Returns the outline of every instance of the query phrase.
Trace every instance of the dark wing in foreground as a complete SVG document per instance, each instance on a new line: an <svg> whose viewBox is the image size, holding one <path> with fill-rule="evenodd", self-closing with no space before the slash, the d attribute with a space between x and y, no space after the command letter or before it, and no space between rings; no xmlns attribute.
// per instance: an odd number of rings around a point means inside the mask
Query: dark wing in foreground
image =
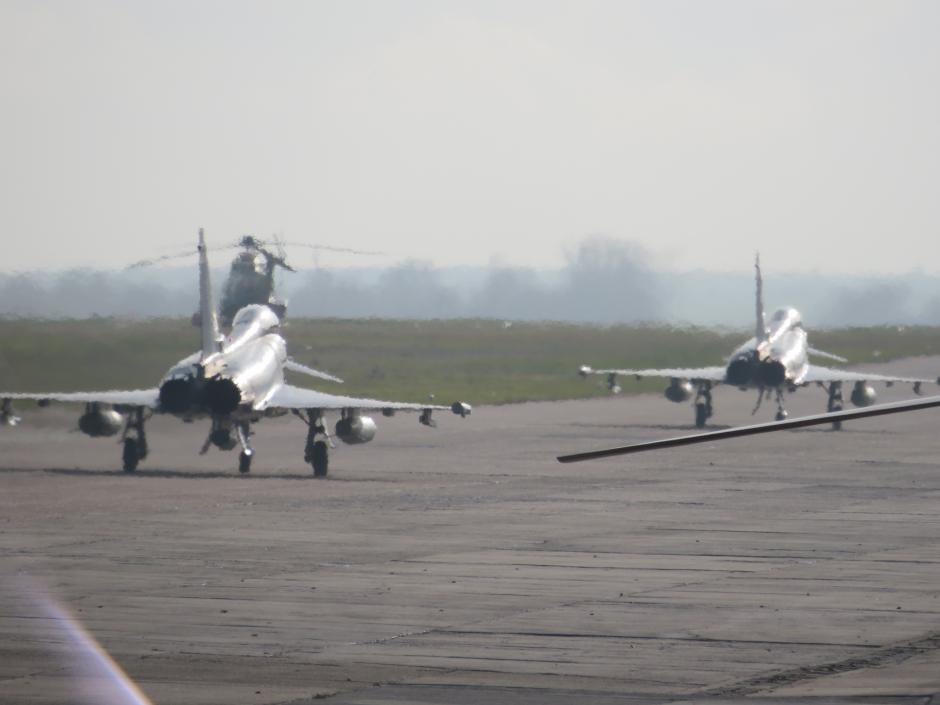
<svg viewBox="0 0 940 705"><path fill-rule="evenodd" d="M877 405L861 409L820 414L783 421L752 425L640 443L606 449L559 456L558 460L563 463L577 462L635 453L646 451L722 440L726 439L805 427L830 423L931 408L940 407L940 395L916 400Z"/></svg>

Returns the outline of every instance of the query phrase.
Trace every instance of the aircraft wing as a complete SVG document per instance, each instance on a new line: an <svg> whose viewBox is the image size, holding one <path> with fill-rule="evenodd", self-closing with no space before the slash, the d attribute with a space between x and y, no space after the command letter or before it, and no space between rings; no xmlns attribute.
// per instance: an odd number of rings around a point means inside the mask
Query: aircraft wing
<svg viewBox="0 0 940 705"><path fill-rule="evenodd" d="M155 409L159 406L159 389L154 388L138 390L113 390L97 392L73 392L61 393L57 392L37 393L8 393L0 392L0 400L30 400L40 402L50 401L82 403L98 403L122 406L137 406Z"/></svg>
<svg viewBox="0 0 940 705"><path fill-rule="evenodd" d="M469 412L470 406L458 402L451 406L388 401L331 394L285 384L277 389L266 403L266 408L336 410L349 408L356 409L409 411L442 410L450 410L462 416Z"/></svg>
<svg viewBox="0 0 940 705"><path fill-rule="evenodd" d="M636 453L652 450L718 441L733 438L831 423L835 421L845 421L869 417L940 407L940 395L916 400L897 402L838 412L827 413L787 420L719 430L628 445L606 449L559 456L558 460L563 463L568 463Z"/></svg>
<svg viewBox="0 0 940 705"><path fill-rule="evenodd" d="M871 373L856 372L814 365L810 365L804 381L808 383L821 382L865 382L905 383L916 384L930 384L940 381L935 379L928 379L894 376L889 376Z"/></svg>
<svg viewBox="0 0 940 705"><path fill-rule="evenodd" d="M328 373L314 369L297 362L289 358L284 362L284 369L322 379L338 383L343 383L343 380Z"/></svg>
<svg viewBox="0 0 940 705"><path fill-rule="evenodd" d="M608 375L612 374L626 376L633 376L637 378L648 377L673 378L696 380L704 380L716 382L724 382L726 369L722 366L695 368L632 369L594 369L584 365L579 371L581 375L586 376L591 374L600 375Z"/></svg>

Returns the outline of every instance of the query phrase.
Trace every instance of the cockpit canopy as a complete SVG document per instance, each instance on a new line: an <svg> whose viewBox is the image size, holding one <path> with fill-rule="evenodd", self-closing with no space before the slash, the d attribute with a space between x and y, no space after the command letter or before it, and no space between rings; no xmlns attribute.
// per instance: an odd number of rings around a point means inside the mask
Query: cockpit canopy
<svg viewBox="0 0 940 705"><path fill-rule="evenodd" d="M251 304L240 309L233 319L231 332L227 338L225 347L228 351L239 346L248 340L255 339L273 331L279 327L280 321L278 317L268 306L257 304Z"/></svg>
<svg viewBox="0 0 940 705"><path fill-rule="evenodd" d="M800 313L795 308L789 307L784 307L775 311L768 322L768 328L772 338L785 331L803 327Z"/></svg>
<svg viewBox="0 0 940 705"><path fill-rule="evenodd" d="M771 320L775 321L788 320L792 322L801 323L801 315L794 307L785 307L777 310L774 313Z"/></svg>

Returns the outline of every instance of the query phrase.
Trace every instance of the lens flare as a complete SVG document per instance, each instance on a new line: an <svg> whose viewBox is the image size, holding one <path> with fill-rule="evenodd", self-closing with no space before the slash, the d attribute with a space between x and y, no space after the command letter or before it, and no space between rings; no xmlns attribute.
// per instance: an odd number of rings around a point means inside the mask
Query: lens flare
<svg viewBox="0 0 940 705"><path fill-rule="evenodd" d="M50 632L65 663L74 678L73 702L84 705L154 705L151 701L74 615L63 604L52 597L44 590L30 581L21 592L51 628Z"/></svg>

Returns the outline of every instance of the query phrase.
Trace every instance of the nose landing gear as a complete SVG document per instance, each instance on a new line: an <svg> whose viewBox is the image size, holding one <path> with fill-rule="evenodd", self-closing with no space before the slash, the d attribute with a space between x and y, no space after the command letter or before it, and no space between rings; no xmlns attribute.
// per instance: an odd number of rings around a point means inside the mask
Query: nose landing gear
<svg viewBox="0 0 940 705"><path fill-rule="evenodd" d="M775 421L782 421L788 419L788 413L784 406L784 392L782 387L777 387L776 390L777 411L775 417Z"/></svg>
<svg viewBox="0 0 940 705"><path fill-rule="evenodd" d="M241 421L236 423L235 427L237 438L242 450L239 456L239 472L243 474L249 473L254 452L250 445L250 423L247 421Z"/></svg>
<svg viewBox="0 0 940 705"><path fill-rule="evenodd" d="M237 444L241 448L238 467L240 473L244 474L249 472L254 454L250 441L251 431L249 420L234 420L223 417L213 417L210 431L200 451L200 455L204 455L213 445L220 450L233 450Z"/></svg>

